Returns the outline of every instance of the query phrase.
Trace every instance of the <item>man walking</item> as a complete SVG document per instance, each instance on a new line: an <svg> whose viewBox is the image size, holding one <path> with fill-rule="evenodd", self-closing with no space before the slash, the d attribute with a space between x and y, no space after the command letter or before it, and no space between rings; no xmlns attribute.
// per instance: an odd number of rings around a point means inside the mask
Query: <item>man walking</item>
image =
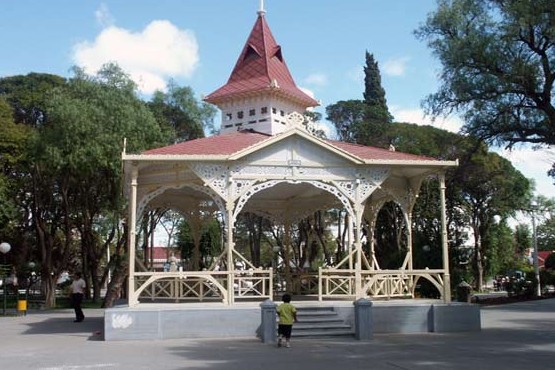
<svg viewBox="0 0 555 370"><path fill-rule="evenodd" d="M73 322L82 322L85 317L82 310L81 305L84 295L84 290L86 287L86 283L82 278L80 273L76 271L75 278L71 285L71 301L75 312L76 318Z"/></svg>

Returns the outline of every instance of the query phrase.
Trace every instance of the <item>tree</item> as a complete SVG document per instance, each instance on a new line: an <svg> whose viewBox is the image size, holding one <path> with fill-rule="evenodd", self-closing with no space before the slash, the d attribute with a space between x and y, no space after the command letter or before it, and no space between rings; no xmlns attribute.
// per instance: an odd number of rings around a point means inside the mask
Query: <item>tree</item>
<svg viewBox="0 0 555 370"><path fill-rule="evenodd" d="M221 226L217 219L213 218L208 218L201 223L199 230L193 231L191 225L193 220L189 219L184 219L180 222L176 236L176 243L180 250L181 254L183 260L188 260L188 270L200 270L203 268L208 268L213 261L221 254L223 247L222 243ZM195 240L195 232L199 234L198 251L196 251L197 247ZM193 227L198 227L198 224Z"/></svg>
<svg viewBox="0 0 555 370"><path fill-rule="evenodd" d="M363 94L364 102L369 106L382 106L387 112L387 106L385 96L385 91L381 85L381 77L377 61L375 61L374 56L367 51L366 52L365 57L366 63L364 70L365 76L364 80L365 84L365 90Z"/></svg>
<svg viewBox="0 0 555 370"><path fill-rule="evenodd" d="M12 108L14 126L10 124L5 132L10 148L4 147L9 154L4 157L10 163L8 169L4 166L4 171L7 171L12 191L9 196L17 201L17 213L21 216L11 221L21 221L15 226L18 230L15 252L18 261L37 261L41 277L43 293L45 293L47 306L55 305L54 284L57 277L70 258L70 246L64 242L64 236L70 232L62 229L63 219L59 206L59 192L51 189L57 189L49 171L36 161L34 155L37 145L41 142L38 130L48 122L46 107L51 91L65 84L65 78L47 74L32 73L25 76L13 76L0 79L0 92ZM26 138L22 141L13 140L22 129ZM15 142L20 142L20 149L13 151Z"/></svg>
<svg viewBox="0 0 555 370"><path fill-rule="evenodd" d="M425 24L415 32L421 40L426 40L443 65L441 76L442 84L437 92L429 96L424 103L427 111L433 115L446 114L454 111L463 113L466 122L464 126L465 131L490 142L503 143L510 147L518 143L555 144L555 110L553 97L555 76L555 0L509 0L440 0L437 10L430 14Z"/></svg>
<svg viewBox="0 0 555 370"><path fill-rule="evenodd" d="M457 169L451 185L458 194L456 207L463 209L469 220L469 224L473 232L473 249L475 280L476 288L481 290L484 274L484 258L491 246L486 239L497 217L504 219L528 203L531 195L530 182L505 159L495 153L488 152L485 145L480 145L477 150L472 150Z"/></svg>
<svg viewBox="0 0 555 370"><path fill-rule="evenodd" d="M517 251L522 257L524 255L526 250L532 248L532 233L530 228L528 224L518 224L515 228L514 235L514 239Z"/></svg>
<svg viewBox="0 0 555 370"><path fill-rule="evenodd" d="M505 273L512 269L518 269L524 261L524 256L518 252L517 246L515 242L513 232L507 223L506 219L500 219L499 222L493 222L490 228L484 238L484 244L489 247L485 252L485 269L487 276L492 276L501 273Z"/></svg>
<svg viewBox="0 0 555 370"><path fill-rule="evenodd" d="M115 218L108 234L102 235L100 225L109 213L119 213L123 211L121 161L120 156L123 139L127 137L127 148L131 151L140 151L166 142L155 119L144 103L138 97L136 87L129 77L115 64L107 64L95 75L88 75L79 69L74 69L74 75L64 87L53 90L47 105L48 122L40 128L40 136L35 159L49 173L52 184L48 191L59 194L59 211L62 216L66 238L64 243L69 244L76 229L79 233L80 252L84 276L88 277L93 289L93 300L100 298L100 288L103 282L105 266L101 263L119 227L119 218Z"/></svg>
<svg viewBox="0 0 555 370"><path fill-rule="evenodd" d="M366 116L368 107L362 100L348 100L346 101L339 101L336 103L326 107L327 120L333 123L335 127L337 135L337 140L352 143L358 143L358 127L363 124Z"/></svg>
<svg viewBox="0 0 555 370"><path fill-rule="evenodd" d="M19 186L22 176L20 165L24 160L25 152L31 134L29 129L23 125L15 124L13 120L13 110L4 97L0 95L0 205L0 234L5 238L15 238L17 233L15 231L16 225L20 225L24 212L19 212L18 205L16 201Z"/></svg>
<svg viewBox="0 0 555 370"><path fill-rule="evenodd" d="M537 205L536 217L538 222L537 231L536 229L537 235L538 250L543 251L551 251L555 250L555 198L549 198L542 196L536 197Z"/></svg>
<svg viewBox="0 0 555 370"><path fill-rule="evenodd" d="M213 121L216 113L214 106L204 102L200 102L195 98L193 90L189 87L179 87L172 81L169 82L167 92L156 91L148 105L163 129L173 131L173 136L177 142L185 141L204 137L204 128L210 135L215 132Z"/></svg>
<svg viewBox="0 0 555 370"><path fill-rule="evenodd" d="M26 76L20 75L7 77L0 79L0 95L5 95L6 99L13 109L14 123L22 124L33 127L39 126L46 121L47 117L44 108L48 93L52 88L63 86L66 82L63 77L50 74L34 73L30 73Z"/></svg>
<svg viewBox="0 0 555 370"><path fill-rule="evenodd" d="M388 109L385 97L385 91L381 84L381 77L377 62L374 59L373 55L366 51L366 64L364 68L365 78L365 90L363 94L365 100L355 100L339 101L326 107L327 120L331 121L334 125L338 136L338 140L366 145L371 145L385 147L389 144L384 136L388 124L392 122L392 117Z"/></svg>

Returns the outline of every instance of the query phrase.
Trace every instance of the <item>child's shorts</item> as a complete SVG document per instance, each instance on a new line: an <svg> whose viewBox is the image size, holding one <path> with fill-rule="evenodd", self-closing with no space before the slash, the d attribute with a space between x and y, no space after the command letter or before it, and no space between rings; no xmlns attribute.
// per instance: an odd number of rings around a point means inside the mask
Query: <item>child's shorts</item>
<svg viewBox="0 0 555 370"><path fill-rule="evenodd" d="M291 337L292 327L292 325L279 324L278 327L278 335L281 335L288 339Z"/></svg>

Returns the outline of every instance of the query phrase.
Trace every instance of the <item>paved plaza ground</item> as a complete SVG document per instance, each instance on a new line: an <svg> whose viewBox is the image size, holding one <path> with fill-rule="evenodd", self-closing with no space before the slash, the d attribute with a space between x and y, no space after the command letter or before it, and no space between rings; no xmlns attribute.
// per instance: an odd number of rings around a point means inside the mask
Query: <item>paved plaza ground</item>
<svg viewBox="0 0 555 370"><path fill-rule="evenodd" d="M102 340L103 310L86 310L87 319L82 323L74 323L72 310L32 311L25 317L0 317L0 369L76 370L81 369L185 369L243 370L247 369L282 370L371 369L375 370L424 369L471 369L475 370L546 369L555 369L555 299L542 300L486 307L482 308L482 332L446 334L378 334L370 342L359 342L353 339L293 339L290 350L263 344L255 338L240 338L232 340L186 340L106 342Z"/></svg>

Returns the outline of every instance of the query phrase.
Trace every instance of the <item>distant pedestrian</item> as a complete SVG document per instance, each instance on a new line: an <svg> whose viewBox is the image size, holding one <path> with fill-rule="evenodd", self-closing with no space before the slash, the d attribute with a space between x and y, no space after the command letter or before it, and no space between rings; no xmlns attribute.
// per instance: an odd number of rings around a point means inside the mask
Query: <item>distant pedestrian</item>
<svg viewBox="0 0 555 370"><path fill-rule="evenodd" d="M277 307L277 313L279 317L278 330L278 347L281 347L283 339L285 339L285 347L288 348L290 347L290 341L293 323L298 322L297 317L297 311L294 305L291 304L291 298L290 294L285 293L282 298L283 303Z"/></svg>
<svg viewBox="0 0 555 370"><path fill-rule="evenodd" d="M76 318L73 322L82 322L85 317L82 310L81 305L83 300L84 294L84 290L86 287L86 282L81 278L81 273L75 272L75 277L71 285L71 302L74 309Z"/></svg>

